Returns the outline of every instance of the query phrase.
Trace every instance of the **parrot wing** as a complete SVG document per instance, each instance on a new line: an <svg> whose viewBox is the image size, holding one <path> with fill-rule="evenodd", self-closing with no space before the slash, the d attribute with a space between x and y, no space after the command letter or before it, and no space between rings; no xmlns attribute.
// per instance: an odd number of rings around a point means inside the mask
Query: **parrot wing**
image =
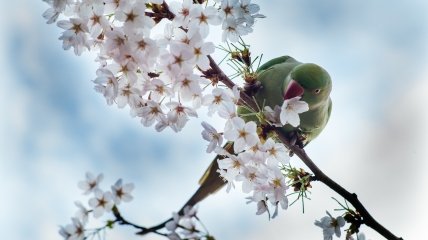
<svg viewBox="0 0 428 240"><path fill-rule="evenodd" d="M179 212L179 214L182 214L186 206L193 206L211 194L215 193L219 190L226 184L224 180L220 177L220 175L217 171L219 168L218 161L224 158L218 154L213 160L199 181L200 186L190 199L186 203ZM233 155L233 142L228 142L222 147L227 151Z"/></svg>

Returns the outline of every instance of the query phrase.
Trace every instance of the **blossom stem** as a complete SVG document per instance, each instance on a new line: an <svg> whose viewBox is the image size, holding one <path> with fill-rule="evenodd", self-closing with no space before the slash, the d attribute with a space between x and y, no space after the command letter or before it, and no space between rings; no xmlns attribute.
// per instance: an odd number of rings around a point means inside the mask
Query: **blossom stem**
<svg viewBox="0 0 428 240"><path fill-rule="evenodd" d="M140 226L130 222L122 217L122 216L119 211L117 207L115 207L117 206L113 207L112 211L116 219L115 218L115 222L119 223L121 225L128 225L133 227L142 231L146 231L148 228ZM153 231L149 231L155 233L162 236L167 236L167 234L161 233L155 230Z"/></svg>
<svg viewBox="0 0 428 240"><path fill-rule="evenodd" d="M306 153L305 150L296 145L291 144L285 135L277 128L273 129L283 144L287 147L302 160L305 165L311 170L317 180L325 184L326 185L353 205L363 218L363 223L379 233L388 240L402 240L402 238L396 236L373 218L369 212L359 200L356 193L351 193L344 188L329 177L323 172L319 168ZM221 69L211 56L208 56L212 70L217 74L219 81L223 82L228 87L232 90L235 85ZM251 97L241 90L240 95L241 99L250 107L255 110L257 109L257 104Z"/></svg>

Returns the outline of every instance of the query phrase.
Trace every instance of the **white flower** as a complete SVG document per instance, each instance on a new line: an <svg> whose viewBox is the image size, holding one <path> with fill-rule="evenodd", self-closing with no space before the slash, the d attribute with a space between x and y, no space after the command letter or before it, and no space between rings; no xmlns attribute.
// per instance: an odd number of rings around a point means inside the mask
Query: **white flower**
<svg viewBox="0 0 428 240"><path fill-rule="evenodd" d="M251 166L247 166L239 176L237 176L237 180L242 180L242 191L245 193L249 193L253 190L255 185L263 181L264 179L263 172L262 174L264 167L259 167L261 168Z"/></svg>
<svg viewBox="0 0 428 240"><path fill-rule="evenodd" d="M100 5L96 5L92 6L91 11L89 14L89 18L88 25L90 32L91 36L94 38L98 38L102 32L107 30L110 26L110 24L107 18L104 14L104 6L105 5L101 4Z"/></svg>
<svg viewBox="0 0 428 240"><path fill-rule="evenodd" d="M260 215L264 213L265 212L269 211L268 207L265 201L263 199L261 202L260 200L257 204L257 210L256 215Z"/></svg>
<svg viewBox="0 0 428 240"><path fill-rule="evenodd" d="M190 12L191 20L189 24L189 32L190 36L192 36L197 32L199 32L202 38L206 38L208 36L209 32L209 24L214 25L218 25L221 23L221 19L217 14L217 10L213 7L209 6L203 9L199 3L196 7L192 8Z"/></svg>
<svg viewBox="0 0 428 240"><path fill-rule="evenodd" d="M60 227L60 232L59 230L60 235L64 237L65 240L82 240L85 238L84 233L85 229L84 228L84 224L76 218L72 218L72 224L68 224L68 225L64 227Z"/></svg>
<svg viewBox="0 0 428 240"><path fill-rule="evenodd" d="M197 112L189 107L184 106L180 103L176 102L170 102L166 104L167 107L171 109L171 110L167 115L168 120L171 124L171 128L172 127L174 131L179 131L184 127L186 123L189 119L188 116L195 117L197 117Z"/></svg>
<svg viewBox="0 0 428 240"><path fill-rule="evenodd" d="M328 211L326 212L328 216L326 216L322 218L318 221L317 219L314 224L317 226L321 227L323 230L323 234L324 240L331 240L334 234L339 238L340 238L341 234L340 228L344 226L345 225L345 221L343 217L341 216L336 217L338 218L333 218L329 212Z"/></svg>
<svg viewBox="0 0 428 240"><path fill-rule="evenodd" d="M188 101L193 100L192 99L195 94L199 94L202 90L199 83L201 79L199 76L190 72L184 72L175 77L173 87L174 90L179 92L180 94L180 98L185 101Z"/></svg>
<svg viewBox="0 0 428 240"><path fill-rule="evenodd" d="M225 19L233 19L240 16L237 15L240 13L238 3L240 2L237 0L221 0L221 3L220 16Z"/></svg>
<svg viewBox="0 0 428 240"><path fill-rule="evenodd" d="M252 122L245 123L243 119L239 117L234 117L226 128L224 134L225 138L230 141L234 141L234 152L240 152L247 147L251 147L258 143L259 139L257 133L256 134L257 127L256 123L251 121Z"/></svg>
<svg viewBox="0 0 428 240"><path fill-rule="evenodd" d="M145 3L141 1L136 2L132 4L128 2L124 4L121 8L117 9L115 13L115 18L119 21L124 22L124 29L126 33L137 33L141 31L149 35L150 30L155 24L153 19L145 15L145 9L146 11Z"/></svg>
<svg viewBox="0 0 428 240"><path fill-rule="evenodd" d="M270 106L265 106L264 111L265 112L263 112L266 118L273 126L278 127L282 127L283 125L280 121L281 107L277 105L276 105L273 111Z"/></svg>
<svg viewBox="0 0 428 240"><path fill-rule="evenodd" d="M105 34L106 39L104 44L102 50L107 55L111 57L115 57L117 59L124 59L121 55L125 52L128 45L127 43L128 41L123 31L123 28L116 27L106 31Z"/></svg>
<svg viewBox="0 0 428 240"><path fill-rule="evenodd" d="M269 138L265 143L263 146L264 151L266 151L268 158L268 159L272 159L282 164L286 164L289 162L289 158L290 158L288 153L287 150L283 144L279 143L275 143L275 141L271 138Z"/></svg>
<svg viewBox="0 0 428 240"><path fill-rule="evenodd" d="M239 32L238 28L240 28L240 25L238 24L236 19L232 18L228 18L223 22L222 27L223 31L222 36L222 41L226 41L228 40L232 42L237 42L239 39Z"/></svg>
<svg viewBox="0 0 428 240"><path fill-rule="evenodd" d="M112 196L111 192L108 191L103 193L101 190L98 190L94 192L95 196L94 198L89 199L89 204L93 209L93 214L95 218L97 218L101 216L106 212L110 212L114 205L113 201L112 200Z"/></svg>
<svg viewBox="0 0 428 240"><path fill-rule="evenodd" d="M118 84L117 79L111 71L105 68L101 68L97 70L97 76L98 76L93 82L96 84L94 88L98 92L102 93L105 98L108 105L114 104L113 103L116 98L118 94Z"/></svg>
<svg viewBox="0 0 428 240"><path fill-rule="evenodd" d="M284 102L281 108L280 119L281 123L284 125L288 123L289 124L294 127L296 127L300 125L300 119L298 114L305 112L309 110L309 107L307 103L303 101L300 101L300 96L284 100Z"/></svg>
<svg viewBox="0 0 428 240"><path fill-rule="evenodd" d="M150 98L154 101L161 101L162 98L166 96L173 96L173 92L174 93L171 87L168 87L165 83L165 82L158 78L156 78L154 79L146 82L145 88L147 88L144 90L150 90Z"/></svg>
<svg viewBox="0 0 428 240"><path fill-rule="evenodd" d="M232 102L231 98L224 89L220 88L214 88L211 94L208 94L203 97L203 101L202 104L206 106L208 106L208 115L212 115L215 111L217 111L222 104L226 104L226 102Z"/></svg>
<svg viewBox="0 0 428 240"><path fill-rule="evenodd" d="M118 179L115 184L112 186L111 187L113 195L113 199L115 204L118 205L122 202L120 201L128 202L132 200L133 198L130 193L131 193L134 188L134 184L132 183L122 184L122 179Z"/></svg>
<svg viewBox="0 0 428 240"><path fill-rule="evenodd" d="M156 121L162 121L165 117L160 105L156 102L151 100L147 102L146 106L143 107L137 110L138 112L138 116L142 117L141 121L144 126L150 126Z"/></svg>
<svg viewBox="0 0 428 240"><path fill-rule="evenodd" d="M220 169L224 169L225 170L233 175L237 176L239 174L243 173L245 166L247 162L247 159L239 157L239 156L230 155L230 156L221 160L218 160L218 164Z"/></svg>
<svg viewBox="0 0 428 240"><path fill-rule="evenodd" d="M251 0L241 0L240 7L238 10L240 12L239 14L240 18L246 19L245 20L246 24L250 26L252 26L254 23L254 19L257 18L262 18L266 16L259 14L256 13L260 10L260 7L256 4L251 3L250 4Z"/></svg>
<svg viewBox="0 0 428 240"><path fill-rule="evenodd" d="M236 172L234 171L227 171L223 169L220 169L216 172L219 172L220 177L226 182L227 182L227 185L226 192L229 192L232 187L235 188L234 181L236 176Z"/></svg>
<svg viewBox="0 0 428 240"><path fill-rule="evenodd" d="M103 178L103 174L99 174L96 178L92 173L88 172L86 174L86 179L85 181L81 181L78 183L78 187L83 190L84 190L84 194L86 195L99 189L99 184L102 180Z"/></svg>
<svg viewBox="0 0 428 240"><path fill-rule="evenodd" d="M188 24L190 21L190 11L197 5L193 4L193 0L183 0L181 6L179 2L171 2L169 6L170 6L171 11L175 14L173 21L174 26L187 28Z"/></svg>
<svg viewBox="0 0 428 240"><path fill-rule="evenodd" d="M130 47L133 54L133 59L142 70L148 72L152 71L155 64L159 55L160 50L159 49L158 42L142 34L132 34L128 36Z"/></svg>
<svg viewBox="0 0 428 240"><path fill-rule="evenodd" d="M70 240L70 239L72 235L71 233L67 231L67 225L66 227L60 226L59 234L66 240Z"/></svg>
<svg viewBox="0 0 428 240"><path fill-rule="evenodd" d="M180 216L177 214L179 213L173 212L173 219L165 224L165 228L169 231L173 232L178 227L179 219L180 221Z"/></svg>
<svg viewBox="0 0 428 240"><path fill-rule="evenodd" d="M191 218L196 217L197 211L198 211L198 207L197 205L195 206L187 206L183 209L183 213L184 213L183 217Z"/></svg>
<svg viewBox="0 0 428 240"><path fill-rule="evenodd" d="M123 80L119 85L118 96L116 100L117 100L117 104L119 108L122 108L128 105L133 108L135 108L140 102L140 90L134 86L136 84L132 84L127 81L123 79Z"/></svg>
<svg viewBox="0 0 428 240"><path fill-rule="evenodd" d="M47 23L50 24L56 21L59 15L60 14L65 10L66 6L70 4L73 1L69 0L43 0L46 2L52 7L48 9L43 13L43 16L46 20L47 18Z"/></svg>
<svg viewBox="0 0 428 240"><path fill-rule="evenodd" d="M207 42L199 41L193 45L193 49L194 61L199 68L204 71L209 69L210 67L209 62L208 55L214 53L215 49L215 45L211 42Z"/></svg>
<svg viewBox="0 0 428 240"><path fill-rule="evenodd" d="M218 115L223 118L228 120L227 122L228 124L231 120L237 116L236 111L236 105L233 103L229 102L225 102L225 104L220 105L218 108Z"/></svg>
<svg viewBox="0 0 428 240"><path fill-rule="evenodd" d="M197 231L196 226L196 224L193 218L184 217L180 219L180 223L179 223L183 230L180 232L183 236L183 239L201 239L201 237L199 235L199 231Z"/></svg>
<svg viewBox="0 0 428 240"><path fill-rule="evenodd" d="M75 215L76 218L80 220L81 220L82 223L87 223L88 217L90 211L84 207L82 203L78 201L76 201L75 204L78 208L78 210Z"/></svg>
<svg viewBox="0 0 428 240"><path fill-rule="evenodd" d="M208 153L212 152L217 146L221 146L223 139L222 135L217 132L216 129L209 124L205 122L202 122L201 125L203 126L204 130L202 131L202 135L203 139L209 142L209 144L206 151Z"/></svg>
<svg viewBox="0 0 428 240"><path fill-rule="evenodd" d="M267 191L267 196L271 204L276 204L279 202L283 203L282 204L283 209L287 209L288 205L289 204L284 204L285 203L288 203L286 194L285 194L288 187L285 182L285 178L284 176L278 167L274 166L275 167L268 166L269 172L268 170L269 177L268 175L268 180L270 188L268 192Z"/></svg>
<svg viewBox="0 0 428 240"><path fill-rule="evenodd" d="M179 42L175 42L170 45L170 52L165 54L161 55L160 60L160 66L170 74L170 76L176 76L184 72L189 72L194 68L191 66L189 66L189 60L193 59L193 54L190 48L186 44Z"/></svg>
<svg viewBox="0 0 428 240"><path fill-rule="evenodd" d="M73 47L76 55L81 55L81 54L85 48L90 49L90 43L88 37L89 30L87 26L87 22L82 19L78 18L71 18L68 20L62 20L57 22L57 25L61 28L67 30L63 32L59 39L63 41L63 50L67 50Z"/></svg>

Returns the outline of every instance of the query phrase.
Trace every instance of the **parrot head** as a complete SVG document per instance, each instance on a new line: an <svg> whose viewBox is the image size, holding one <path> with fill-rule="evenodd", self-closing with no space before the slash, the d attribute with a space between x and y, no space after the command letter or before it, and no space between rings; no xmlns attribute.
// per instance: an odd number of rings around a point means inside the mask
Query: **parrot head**
<svg viewBox="0 0 428 240"><path fill-rule="evenodd" d="M326 70L315 64L310 63L306 63L298 66L293 69L287 77L283 87L283 94L284 100L289 99L300 96L302 101L308 103L310 110L316 108L321 105L328 101L329 97L332 87L331 79L329 75Z"/></svg>

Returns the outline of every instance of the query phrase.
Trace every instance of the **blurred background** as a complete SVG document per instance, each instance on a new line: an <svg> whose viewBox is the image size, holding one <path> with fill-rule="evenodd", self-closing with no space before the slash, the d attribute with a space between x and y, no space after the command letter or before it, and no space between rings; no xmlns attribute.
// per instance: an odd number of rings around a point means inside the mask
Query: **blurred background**
<svg viewBox="0 0 428 240"><path fill-rule="evenodd" d="M178 135L169 130L159 133L151 128L145 128L125 110L107 106L102 96L93 91L96 66L89 54L77 58L71 51L64 51L58 38L61 31L54 25L46 25L41 15L48 7L44 2L25 0L3 1L3 6L0 11L0 71L0 227L3 239L15 240L24 239L42 240L61 239L58 233L59 225L68 224L76 209L73 202L77 200L88 201L77 187L77 182L84 179L85 172L104 173L105 177L102 186L106 189L119 178L135 183L134 201L121 207L124 216L140 225L149 226L166 219L184 203L197 187L197 181L214 156L205 153L206 144L200 136L200 122L206 119L205 115L193 121ZM333 112L326 130L307 147L307 152L327 174L350 191L356 193L375 218L394 233L406 239L423 239L427 228L428 176L428 129L427 125L428 75L428 2L424 0L394 1L381 0L364 2L358 1L309 0L279 1L259 1L261 12L268 18L258 20L253 34L245 37L255 55L263 53L266 60L282 55L290 55L303 62L314 62L327 69L333 80ZM224 189L200 204L199 216L212 234L218 239L286 239L295 240L322 239L322 230L313 225L314 220L322 218L328 209L335 216L341 214L332 210L339 207L330 197L341 198L321 184L314 182L310 201L306 201L304 215L300 202L281 212L278 218L268 221L267 215L255 216L256 204L247 205L239 187L227 194ZM134 235L134 229L121 227L108 232L107 239L162 239L152 235L141 238ZM360 229L370 240L383 239L380 235L364 226ZM221 126L220 120L208 119L215 125ZM302 166L296 157L291 162L296 166ZM213 32L212 39L219 39L219 32Z"/></svg>

